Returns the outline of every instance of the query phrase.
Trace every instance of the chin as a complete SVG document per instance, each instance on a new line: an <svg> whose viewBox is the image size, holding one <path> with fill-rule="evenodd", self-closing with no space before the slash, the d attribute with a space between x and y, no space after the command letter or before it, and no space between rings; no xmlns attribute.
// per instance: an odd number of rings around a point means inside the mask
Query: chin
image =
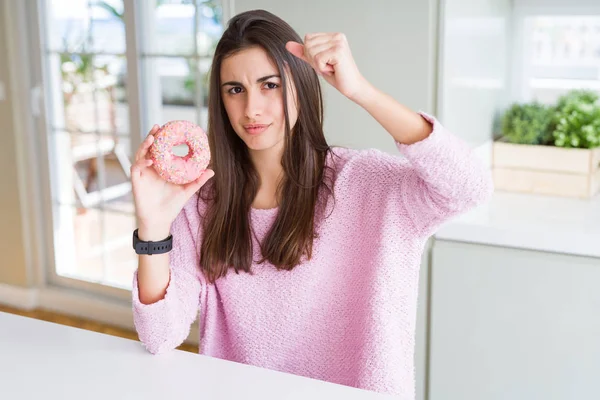
<svg viewBox="0 0 600 400"><path fill-rule="evenodd" d="M247 142L246 144L249 150L256 151L264 151L272 149L277 147L278 143L279 142L257 142L249 143Z"/></svg>
<svg viewBox="0 0 600 400"><path fill-rule="evenodd" d="M272 149L282 145L284 141L283 137L279 138L273 137L261 137L260 135L253 137L244 137L243 140L245 143L249 150L256 151L263 151Z"/></svg>

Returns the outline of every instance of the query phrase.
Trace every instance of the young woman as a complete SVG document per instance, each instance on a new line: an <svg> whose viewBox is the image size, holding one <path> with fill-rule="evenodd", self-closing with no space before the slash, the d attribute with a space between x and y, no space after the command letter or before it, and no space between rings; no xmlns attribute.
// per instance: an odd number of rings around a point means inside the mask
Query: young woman
<svg viewBox="0 0 600 400"><path fill-rule="evenodd" d="M211 71L208 132L212 156L210 169L195 182L182 187L161 181L146 156L156 125L138 151L131 175L138 221L137 237L142 241L159 241L172 238L173 248L166 254L141 255L133 284L134 321L142 343L154 354L174 349L188 336L191 324L199 316L201 354L370 390L414 397L413 351L420 261L425 242L441 223L487 200L492 192L491 176L462 141L445 130L434 117L412 111L371 85L359 72L343 33L319 33L306 35L304 42L288 24L264 10L241 13L232 19L217 46ZM323 107L318 75L373 116L390 135L405 158L397 157L375 150L356 150L329 147L323 132Z"/></svg>

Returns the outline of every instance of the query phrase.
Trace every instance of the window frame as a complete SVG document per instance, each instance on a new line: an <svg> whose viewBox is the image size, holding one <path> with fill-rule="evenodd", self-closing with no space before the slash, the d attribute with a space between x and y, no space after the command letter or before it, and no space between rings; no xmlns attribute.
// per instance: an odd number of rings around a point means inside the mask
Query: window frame
<svg viewBox="0 0 600 400"><path fill-rule="evenodd" d="M29 115L33 134L41 140L36 141L36 155L29 155L39 161L34 171L37 181L42 183L38 188L40 195L37 200L43 219L36 224L40 234L39 251L44 260L37 273L40 286L68 290L88 296L116 301L121 304L130 302L131 290L64 276L57 274L57 258L55 228L57 224L57 203L55 194L58 190L53 164L56 160L49 139L53 133L52 118L52 96L57 96L52 92L51 70L50 59L45 41L47 7L46 0L38 0L31 2L25 2L23 11L30 27L26 57L28 63L31 67L30 100L37 112ZM149 56L142 51L141 42L143 27L149 25L143 23L145 2L138 2L134 0L123 0L123 15L125 26L125 55L127 79L126 95L128 107L129 135L123 137L130 141L131 150L139 147L151 125L151 111L144 95L144 79L142 75L144 59ZM233 14L233 0L221 0L224 24ZM194 105L199 109L203 106L201 98ZM197 97L201 97L200 91L196 89ZM198 6L199 2L195 0L193 5ZM30 181L28 187L36 184Z"/></svg>

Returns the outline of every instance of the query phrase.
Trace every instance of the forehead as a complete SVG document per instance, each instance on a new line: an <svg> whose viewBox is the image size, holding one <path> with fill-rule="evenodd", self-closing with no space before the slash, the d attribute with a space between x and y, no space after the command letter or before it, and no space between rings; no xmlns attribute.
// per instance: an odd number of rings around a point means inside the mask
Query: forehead
<svg viewBox="0 0 600 400"><path fill-rule="evenodd" d="M276 64L269 58L265 50L260 47L252 47L240 51L224 59L221 66L221 81L249 79L253 80L268 74L276 74L278 71Z"/></svg>

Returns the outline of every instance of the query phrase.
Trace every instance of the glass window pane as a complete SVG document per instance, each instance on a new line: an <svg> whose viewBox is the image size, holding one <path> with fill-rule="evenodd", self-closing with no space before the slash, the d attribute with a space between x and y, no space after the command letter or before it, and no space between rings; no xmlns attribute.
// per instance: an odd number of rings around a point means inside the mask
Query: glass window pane
<svg viewBox="0 0 600 400"><path fill-rule="evenodd" d="M66 130L72 132L88 132L117 133L121 135L126 135L129 129L129 112L126 100L126 65L124 56L108 56L72 53L50 54L52 89L52 95L51 108L53 112L51 125L56 129Z"/></svg>
<svg viewBox="0 0 600 400"><path fill-rule="evenodd" d="M200 96L202 100L202 107L200 110L201 116L200 114L199 123L205 131L207 129L208 115L208 102L209 88L210 70L212 63L212 57L209 58L201 58L199 61L199 69L200 89L200 93L197 95ZM193 84L196 85L196 82Z"/></svg>
<svg viewBox="0 0 600 400"><path fill-rule="evenodd" d="M104 222L106 229L106 248L105 283L115 286L130 289L133 273L137 265L138 258L131 246L133 232L136 227L136 220L133 214L119 211L105 210L103 214Z"/></svg>
<svg viewBox="0 0 600 400"><path fill-rule="evenodd" d="M49 136L49 153L51 164L51 175L53 192L52 197L57 204L73 207L77 205L76 194L80 184L80 177L77 173L77 163L86 158L82 155L85 146L93 146L96 139L94 134L80 134L76 135L63 131L54 131ZM59 225L70 225L70 219L61 220L63 214L59 214ZM70 218L68 213L64 215Z"/></svg>
<svg viewBox="0 0 600 400"><path fill-rule="evenodd" d="M525 51L525 68L531 99L547 103L553 103L562 95L573 89L584 89L600 91L600 16L534 16L526 18L528 50Z"/></svg>
<svg viewBox="0 0 600 400"><path fill-rule="evenodd" d="M90 33L91 51L98 53L124 53L126 45L125 36L125 29L123 15L123 0L104 0L102 1L90 1L91 16L90 27Z"/></svg>
<svg viewBox="0 0 600 400"><path fill-rule="evenodd" d="M57 274L93 282L101 281L105 284L108 263L107 258L116 245L111 241L117 236L116 230L127 228L130 234L134 229L130 229L134 213L131 195L131 185L128 176L131 158L129 141L125 138L114 135L99 135L95 133L70 133L59 131L51 135L51 151L55 157L53 175L55 192L53 197L58 200L55 209L56 226L55 235L57 258ZM111 219L105 216L117 214L118 218Z"/></svg>
<svg viewBox="0 0 600 400"><path fill-rule="evenodd" d="M125 87L126 77L126 61L124 56L103 56L99 55L94 58L94 80L96 92L95 94L97 125L98 131L124 134L129 131L129 111L126 99L126 91Z"/></svg>
<svg viewBox="0 0 600 400"><path fill-rule="evenodd" d="M114 150L104 158L104 163L106 175L106 185L110 190L107 196L104 196L104 204L103 208L108 211L114 211L127 214L134 214L133 198L130 188L129 170L133 157L130 141L117 137Z"/></svg>
<svg viewBox="0 0 600 400"><path fill-rule="evenodd" d="M201 56L212 56L216 47L218 41L222 35L223 31L222 20L222 9L220 0L200 0L198 7L198 17L197 21L198 25L197 32L197 53Z"/></svg>
<svg viewBox="0 0 600 400"><path fill-rule="evenodd" d="M151 118L147 123L147 127L156 124L161 125L172 120L186 120L198 123L196 84L196 61L188 58L168 57L152 57L144 59L143 87L146 92L145 97L148 109L146 114Z"/></svg>
<svg viewBox="0 0 600 400"><path fill-rule="evenodd" d="M68 205L59 205L62 218L67 219L71 222L62 224L55 240L63 246L57 246L57 260L56 271L59 275L92 282L102 281L104 267L103 263L101 214L101 210L75 208Z"/></svg>
<svg viewBox="0 0 600 400"><path fill-rule="evenodd" d="M90 23L90 10L88 6L88 0L49 0L47 3L47 25L48 29L47 44L49 50L65 52L76 52L89 51L88 44L88 35Z"/></svg>
<svg viewBox="0 0 600 400"><path fill-rule="evenodd" d="M105 0L101 1L83 0L49 0L48 5L48 49L52 51L81 53L83 52L120 53L125 52L125 33L123 17L123 0Z"/></svg>
<svg viewBox="0 0 600 400"><path fill-rule="evenodd" d="M54 154L60 161L54 163L55 168L53 172L56 192L54 197L58 200L55 209L56 273L62 276L93 282L112 284L106 280L110 264L121 264L132 261L124 254L125 247L131 252L131 235L135 221L131 192L131 186L128 176L130 157L130 149L128 144L120 145L119 138L113 135L98 135L94 133L76 133L56 132L51 136ZM110 281L122 287L125 283L124 277L120 272L116 275L120 281ZM118 256L110 256L114 252L118 252Z"/></svg>
<svg viewBox="0 0 600 400"><path fill-rule="evenodd" d="M195 20L196 8L193 0L188 1L168 0L150 0L142 5L144 12L141 14L146 16L143 20L144 33L142 36L142 49L145 54L160 55L164 54L175 55L192 55L195 51Z"/></svg>
<svg viewBox="0 0 600 400"><path fill-rule="evenodd" d="M103 230L102 221L102 211L97 209L80 210L80 212L76 215L74 223L75 240L74 247L76 255L76 267L74 272L71 276L88 281L101 281L104 274Z"/></svg>
<svg viewBox="0 0 600 400"><path fill-rule="evenodd" d="M98 135L94 133L78 133L74 134L56 133L54 142L60 143L61 149L57 146L53 149L61 159L60 168L55 171L56 178L60 178L55 187L62 196L58 199L63 204L69 204L84 208L106 208L112 205L112 202L130 202L131 188L129 177L129 172L131 164L131 146L127 138L114 135ZM62 140L66 135L70 141ZM125 210L122 205L118 209ZM132 212L132 206L127 209Z"/></svg>
<svg viewBox="0 0 600 400"><path fill-rule="evenodd" d="M58 88L62 93L62 102L56 102L51 105L55 110L55 121L52 126L61 129L65 129L69 131L91 131L96 130L97 125L96 120L96 114L94 110L94 84L93 79L94 73L93 56L88 54L66 53L62 53L53 57L54 61L59 63L57 70L60 75L53 76L54 82L54 87ZM62 110L63 115L60 115Z"/></svg>

